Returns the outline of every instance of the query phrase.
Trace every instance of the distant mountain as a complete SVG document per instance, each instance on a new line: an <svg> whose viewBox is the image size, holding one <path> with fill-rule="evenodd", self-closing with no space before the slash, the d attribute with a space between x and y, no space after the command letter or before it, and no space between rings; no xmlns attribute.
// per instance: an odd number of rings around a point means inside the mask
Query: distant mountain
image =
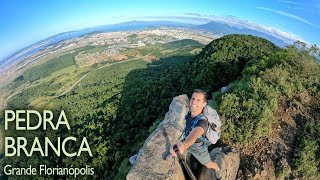
<svg viewBox="0 0 320 180"><path fill-rule="evenodd" d="M217 22L213 22L213 21L206 24L194 26L192 28L199 30L199 29L203 30L216 34L226 35L229 34L242 34L253 35L261 37L267 39L272 42L281 47L284 47L289 44L283 39L278 38L269 34L268 33L257 30L252 29L228 24L227 23Z"/></svg>

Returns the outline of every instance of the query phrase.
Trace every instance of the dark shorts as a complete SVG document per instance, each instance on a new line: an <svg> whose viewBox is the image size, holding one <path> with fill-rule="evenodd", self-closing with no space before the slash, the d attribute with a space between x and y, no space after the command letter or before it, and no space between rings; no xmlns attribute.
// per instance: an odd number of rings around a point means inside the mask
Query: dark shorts
<svg viewBox="0 0 320 180"><path fill-rule="evenodd" d="M206 165L211 162L210 153L209 155L208 147L204 145L203 145L199 147L194 147L192 146L186 150L191 153L201 164Z"/></svg>

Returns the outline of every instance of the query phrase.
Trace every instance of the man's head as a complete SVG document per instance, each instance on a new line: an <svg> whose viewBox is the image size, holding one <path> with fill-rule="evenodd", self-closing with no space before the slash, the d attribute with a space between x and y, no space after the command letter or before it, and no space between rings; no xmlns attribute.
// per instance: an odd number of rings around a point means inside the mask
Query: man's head
<svg viewBox="0 0 320 180"><path fill-rule="evenodd" d="M196 115L200 114L205 106L206 106L207 102L207 96L206 92L200 89L195 89L190 100L190 112L195 115Z"/></svg>

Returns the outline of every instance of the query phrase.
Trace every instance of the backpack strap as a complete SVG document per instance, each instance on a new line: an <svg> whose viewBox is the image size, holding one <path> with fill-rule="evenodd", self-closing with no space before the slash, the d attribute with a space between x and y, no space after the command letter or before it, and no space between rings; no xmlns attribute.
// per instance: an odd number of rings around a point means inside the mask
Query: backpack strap
<svg viewBox="0 0 320 180"><path fill-rule="evenodd" d="M196 126L196 125L200 119L201 119L205 116L202 114L198 115L192 122L191 130L192 128L193 130Z"/></svg>
<svg viewBox="0 0 320 180"><path fill-rule="evenodd" d="M187 132L189 130L192 131L190 130L194 129L198 121L204 117L204 116L205 115L201 114L199 115L194 119L192 121L192 126L188 129L186 128L188 127L185 127L182 133L178 139L179 141L184 139ZM185 120L186 118L189 114L190 112L185 116ZM180 138L184 137L183 138L183 139Z"/></svg>
<svg viewBox="0 0 320 180"><path fill-rule="evenodd" d="M207 131L210 125L210 124L206 118L203 114L201 114L197 116L196 119L193 120L192 128L190 129L194 129L195 128L198 121L203 118L208 122L208 126L207 130L204 130L204 136L206 135L206 131ZM201 135L198 137L199 140L206 144L208 143L208 140L204 137Z"/></svg>
<svg viewBox="0 0 320 180"><path fill-rule="evenodd" d="M204 136L205 136L207 132L210 127L210 123L207 119L203 114L201 114L196 117L198 118L194 120L196 120L193 124L192 129L195 128L196 125L198 121L204 117L204 118L208 124L208 126L206 130L204 130ZM203 142L207 147L209 143L210 144L211 144L206 138L201 135L198 137L199 140Z"/></svg>
<svg viewBox="0 0 320 180"><path fill-rule="evenodd" d="M185 127L182 133L178 139L179 141L184 139L185 137L186 132L187 134L187 127ZM190 112L189 112L186 114L184 119L186 120L188 115L189 115ZM183 139L180 138L184 137L183 138Z"/></svg>

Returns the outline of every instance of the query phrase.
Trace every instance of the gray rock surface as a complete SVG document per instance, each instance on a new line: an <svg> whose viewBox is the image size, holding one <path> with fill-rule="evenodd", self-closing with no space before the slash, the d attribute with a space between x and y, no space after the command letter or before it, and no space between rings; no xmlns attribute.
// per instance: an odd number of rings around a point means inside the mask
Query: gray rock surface
<svg viewBox="0 0 320 180"><path fill-rule="evenodd" d="M226 86L221 88L221 93L224 93L222 94L229 92L231 87L230 86Z"/></svg>
<svg viewBox="0 0 320 180"><path fill-rule="evenodd" d="M137 161L137 158L138 154L134 154L136 155L130 157L129 160L131 164L131 165L135 165Z"/></svg>
<svg viewBox="0 0 320 180"><path fill-rule="evenodd" d="M165 118L158 126L156 130L148 137L143 146L140 150L137 157L137 161L135 165L133 165L130 171L127 176L127 179L131 180L152 179L176 179L174 180L184 179L184 177L178 161L176 161L176 164L173 168L173 173L170 177L169 171L173 161L172 158L166 158L170 156L169 149L172 143L176 143L185 125L184 117L187 112L188 107L188 97L185 95L181 95L174 98L172 102L169 107L169 111L166 113Z"/></svg>
<svg viewBox="0 0 320 180"><path fill-rule="evenodd" d="M216 162L217 162L219 166L222 170L222 176L221 180L235 180L237 175L237 173L240 163L240 157L238 152L233 148L229 146L228 147L218 148L213 149L210 153L211 159ZM197 178L200 180L205 180L212 179L212 172L209 171L206 167L202 166L201 167L200 172L200 176Z"/></svg>

